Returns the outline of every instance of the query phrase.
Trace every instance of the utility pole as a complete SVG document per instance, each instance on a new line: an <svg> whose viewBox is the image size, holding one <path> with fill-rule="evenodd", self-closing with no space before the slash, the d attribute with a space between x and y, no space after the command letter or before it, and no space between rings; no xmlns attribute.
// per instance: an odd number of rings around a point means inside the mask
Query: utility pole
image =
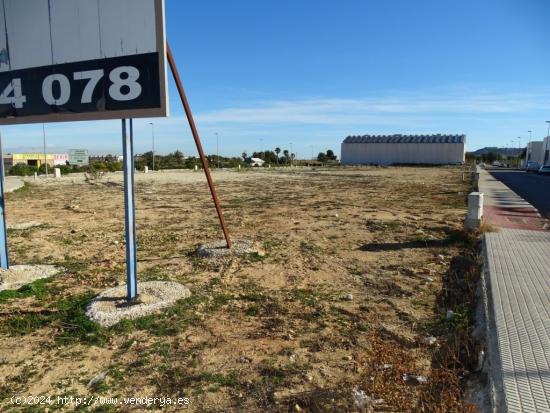
<svg viewBox="0 0 550 413"><path fill-rule="evenodd" d="M46 149L46 141L45 126L43 122L43 144L44 160L45 168L46 178L48 178L48 167Z"/></svg>
<svg viewBox="0 0 550 413"><path fill-rule="evenodd" d="M219 148L219 136L218 132L215 133L216 137L216 146L217 164L217 168L220 169L220 165Z"/></svg>
<svg viewBox="0 0 550 413"><path fill-rule="evenodd" d="M155 140L154 127L154 123L151 122L149 123L152 127L152 166L153 172L155 169Z"/></svg>
<svg viewBox="0 0 550 413"><path fill-rule="evenodd" d="M521 139L523 138L519 137L517 138L518 140L518 148L520 151L518 154L518 166L517 164L518 168L520 166L521 154Z"/></svg>
<svg viewBox="0 0 550 413"><path fill-rule="evenodd" d="M290 146L290 165L293 166L293 145L291 141Z"/></svg>
<svg viewBox="0 0 550 413"><path fill-rule="evenodd" d="M529 144L531 142L532 138L532 131L530 130L528 131L529 135Z"/></svg>

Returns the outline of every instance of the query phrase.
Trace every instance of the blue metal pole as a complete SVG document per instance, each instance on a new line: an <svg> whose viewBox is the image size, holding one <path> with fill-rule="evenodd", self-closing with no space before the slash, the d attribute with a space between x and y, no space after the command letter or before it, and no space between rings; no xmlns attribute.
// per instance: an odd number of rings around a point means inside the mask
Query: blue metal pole
<svg viewBox="0 0 550 413"><path fill-rule="evenodd" d="M5 210L4 187L4 161L2 147L2 139L0 134L0 267L3 269L9 269L9 260L7 240L7 229L5 217Z"/></svg>
<svg viewBox="0 0 550 413"><path fill-rule="evenodd" d="M124 193L125 205L125 225L126 247L127 285L127 300L131 301L135 299L137 295L137 257L136 238L135 215L134 163L133 140L133 124L130 118L130 133L128 133L126 125L126 119L122 119L123 148Z"/></svg>

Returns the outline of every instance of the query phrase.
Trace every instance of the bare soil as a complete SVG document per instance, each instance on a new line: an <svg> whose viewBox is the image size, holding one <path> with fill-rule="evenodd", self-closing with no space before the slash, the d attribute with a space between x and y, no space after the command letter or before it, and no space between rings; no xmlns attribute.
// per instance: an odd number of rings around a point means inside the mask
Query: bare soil
<svg viewBox="0 0 550 413"><path fill-rule="evenodd" d="M66 268L59 276L0 296L0 401L3 411L18 411L9 398L24 395L130 397L189 397L189 412L362 411L471 411L461 399L464 376L470 368L460 355L441 356L451 330L469 331L468 310L445 284L452 273L454 289L473 269L469 256L473 240L462 230L469 184L461 181L461 167L281 169L213 173L232 237L253 240L263 251L214 261L196 255L196 246L223 238L205 181L200 172L168 172L137 176L137 225L139 280L173 280L190 287L193 295L159 314L105 328L86 320L84 308L101 290L125 283L124 211L121 174L113 174L91 183L78 176L33 183L6 196L8 222L38 221L43 226L9 231L10 259L15 264L52 264ZM79 411L142 411L144 406L79 406ZM363 391L372 399L362 406L352 391ZM88 388L89 379L104 371L106 378ZM427 383L402 379L404 374L427 377ZM151 411L176 411L180 407L154 405ZM48 410L72 411L75 407L54 405ZM459 317L445 317L447 302ZM46 411L44 406L34 406L32 411ZM435 336L435 345L425 338Z"/></svg>

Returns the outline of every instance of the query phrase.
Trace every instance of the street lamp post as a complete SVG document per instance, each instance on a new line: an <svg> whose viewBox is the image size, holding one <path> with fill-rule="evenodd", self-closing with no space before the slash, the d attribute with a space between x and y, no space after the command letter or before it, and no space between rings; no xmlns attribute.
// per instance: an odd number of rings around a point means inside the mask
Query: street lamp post
<svg viewBox="0 0 550 413"><path fill-rule="evenodd" d="M518 139L518 149L520 152L518 154L518 166L517 164L518 168L520 166L521 154L521 142L522 138L520 137L516 138Z"/></svg>
<svg viewBox="0 0 550 413"><path fill-rule="evenodd" d="M155 169L155 140L154 127L154 123L151 122L149 123L152 127L152 166L153 172Z"/></svg>
<svg viewBox="0 0 550 413"><path fill-rule="evenodd" d="M531 142L532 138L532 131L530 130L528 131L529 135L529 144Z"/></svg>

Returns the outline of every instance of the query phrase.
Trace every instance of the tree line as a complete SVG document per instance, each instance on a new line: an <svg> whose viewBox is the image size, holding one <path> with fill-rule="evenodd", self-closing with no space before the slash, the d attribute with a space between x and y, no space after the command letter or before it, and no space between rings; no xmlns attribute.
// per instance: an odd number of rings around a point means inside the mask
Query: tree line
<svg viewBox="0 0 550 413"><path fill-rule="evenodd" d="M260 158L268 164L277 165L290 165L296 160L296 154L286 149L282 150L278 147L271 151L253 152L251 157L244 151L241 157L228 157L213 155L206 155L210 168L228 168L247 167L249 158ZM116 156L109 154L98 160L91 160L87 166L73 165L64 165L48 166L50 172L53 172L53 167L61 169L62 174L99 171L106 172L122 171L123 165ZM177 150L166 155L154 155L154 170L175 169L193 169L197 166L201 166L200 157L185 157L181 151ZM36 172L40 174L45 174L45 164L38 167L21 163L11 166L7 171L7 175L31 176ZM145 165L153 171L153 152L149 151L135 156L134 162L136 170L144 170ZM325 152L320 152L317 157L318 162L334 162L337 158L330 149Z"/></svg>

